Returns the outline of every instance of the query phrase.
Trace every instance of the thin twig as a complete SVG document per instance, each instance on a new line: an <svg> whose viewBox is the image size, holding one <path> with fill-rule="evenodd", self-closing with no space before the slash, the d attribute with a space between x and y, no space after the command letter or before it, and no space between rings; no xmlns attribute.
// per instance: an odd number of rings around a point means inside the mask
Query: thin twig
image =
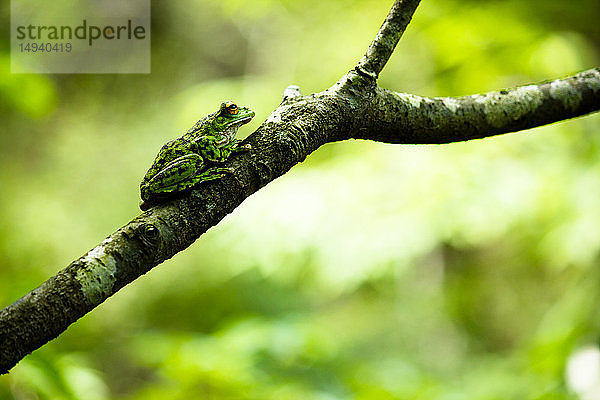
<svg viewBox="0 0 600 400"><path fill-rule="evenodd" d="M396 0L387 16L364 56L359 61L355 69L358 73L372 78L377 79L379 74L389 59L403 34L421 0Z"/></svg>

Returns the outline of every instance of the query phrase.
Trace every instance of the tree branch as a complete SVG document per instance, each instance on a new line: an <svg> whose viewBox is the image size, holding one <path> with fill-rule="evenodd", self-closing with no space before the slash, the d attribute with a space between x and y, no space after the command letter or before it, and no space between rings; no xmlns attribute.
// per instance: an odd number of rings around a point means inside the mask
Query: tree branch
<svg viewBox="0 0 600 400"><path fill-rule="evenodd" d="M594 68L566 78L536 85L528 85L512 89L455 98L449 97L441 97L429 98L377 88L365 124L352 137L390 143L413 144L440 144L482 138L531 128L575 117L595 111L600 108L600 68Z"/></svg>
<svg viewBox="0 0 600 400"><path fill-rule="evenodd" d="M360 74L376 79L383 68L389 59L409 23L416 9L421 0L396 0L374 39L370 45L366 53L359 61L355 69Z"/></svg>
<svg viewBox="0 0 600 400"><path fill-rule="evenodd" d="M205 183L141 214L56 275L0 312L0 373L5 373L26 355L62 333L71 324L135 279L187 247L241 203L244 199L287 171L325 143L354 138L360 138L396 143L439 143L483 137L513 130L528 128L600 109L599 69L591 70L562 81L474 97L429 99L380 89L374 83L409 21L419 1L395 1L389 15L366 54L356 67L326 91L302 97L297 87L290 87L284 93L284 101L245 142L252 145L252 150L232 157L227 166L234 169L234 173L219 180Z"/></svg>
<svg viewBox="0 0 600 400"><path fill-rule="evenodd" d="M137 217L108 237L104 241L44 283L11 305L0 311L0 373L6 373L22 358L66 330L68 326L103 302L124 286L187 247L241 203L248 196L287 171L324 143L334 140L340 132L347 136L351 120L347 114L348 106L342 98L326 92L300 98L297 90L291 89L291 98L283 102L257 130L243 142L252 145L252 150L232 157L227 166L235 169L233 173L217 181L207 182L171 201L154 207Z"/></svg>

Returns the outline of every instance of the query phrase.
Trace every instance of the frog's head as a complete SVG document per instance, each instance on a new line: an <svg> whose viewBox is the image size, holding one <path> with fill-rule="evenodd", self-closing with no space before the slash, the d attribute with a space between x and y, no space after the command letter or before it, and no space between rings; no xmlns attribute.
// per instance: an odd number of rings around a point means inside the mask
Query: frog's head
<svg viewBox="0 0 600 400"><path fill-rule="evenodd" d="M235 103L229 101L221 104L219 111L216 113L213 124L217 132L220 132L230 139L234 138L239 127L244 124L249 122L255 115L254 111L250 110L249 108L237 106Z"/></svg>

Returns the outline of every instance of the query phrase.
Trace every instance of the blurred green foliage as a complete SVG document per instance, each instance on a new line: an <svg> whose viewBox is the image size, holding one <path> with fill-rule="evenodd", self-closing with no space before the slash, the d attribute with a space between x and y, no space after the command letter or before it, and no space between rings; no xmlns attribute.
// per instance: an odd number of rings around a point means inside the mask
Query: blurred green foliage
<svg viewBox="0 0 600 400"><path fill-rule="evenodd" d="M327 145L280 179L254 195L194 245L122 290L55 340L29 356L0 381L0 399L348 399L596 399L600 376L578 385L566 379L567 366L581 348L597 349L600 318L598 307L600 271L600 115L594 115L518 134L445 146L395 146L357 141ZM3 34L0 50L0 186L0 306L8 305L68 264L138 213L138 184L159 147L229 98L254 108L258 117L240 133L243 137L259 125L280 100L282 89L298 83L305 94L325 89L352 67L363 53L386 14L392 1L213 0L190 2L154 2L152 12L152 73L148 75L15 75L9 73L8 5L2 5ZM380 80L380 86L423 95L463 95L560 77L600 64L600 4L597 0L551 1L424 0Z"/></svg>

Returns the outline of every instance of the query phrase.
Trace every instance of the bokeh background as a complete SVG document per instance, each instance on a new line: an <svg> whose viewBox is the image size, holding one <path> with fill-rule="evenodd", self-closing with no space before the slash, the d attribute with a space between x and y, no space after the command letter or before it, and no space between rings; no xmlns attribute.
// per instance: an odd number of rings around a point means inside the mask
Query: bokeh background
<svg viewBox="0 0 600 400"><path fill-rule="evenodd" d="M191 247L135 281L0 378L0 399L126 399L587 399L600 399L600 311L600 114L516 134L444 146L398 146L362 141L329 144L251 197ZM10 304L80 256L139 213L138 183L160 147L228 98L255 109L258 116L238 133L246 137L276 107L287 84L299 84L305 94L326 89L359 60L386 14L392 1L244 0L152 2L152 74L146 75L10 75L8 2L2 3L0 70L0 307ZM600 4L597 0L549 1L424 0L380 79L382 87L423 95L465 95L556 78L600 65Z"/></svg>

